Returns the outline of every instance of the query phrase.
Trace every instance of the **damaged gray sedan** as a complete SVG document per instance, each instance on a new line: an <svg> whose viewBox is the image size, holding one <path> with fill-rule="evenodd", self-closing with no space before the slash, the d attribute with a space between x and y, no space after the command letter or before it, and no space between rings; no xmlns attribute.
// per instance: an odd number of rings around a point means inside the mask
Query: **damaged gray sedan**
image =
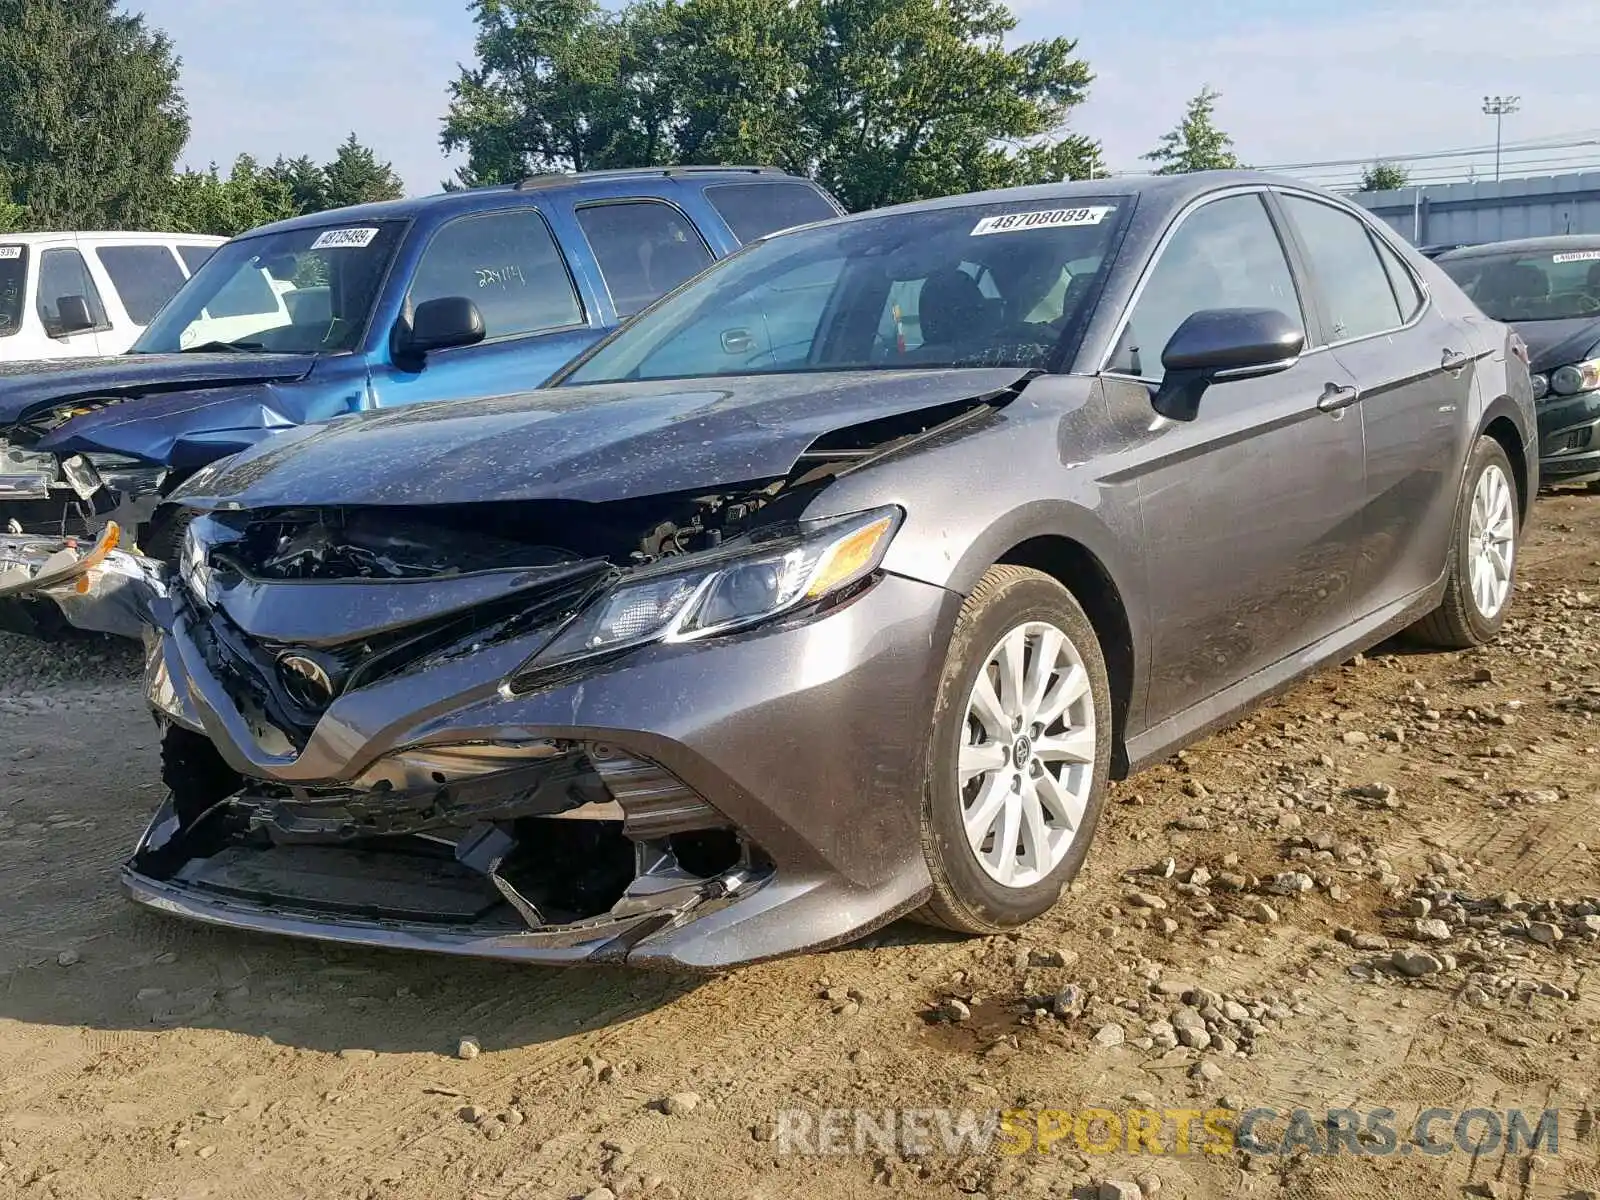
<svg viewBox="0 0 1600 1200"><path fill-rule="evenodd" d="M1109 779L1153 762L1306 673L1408 627L1438 646L1472 646L1495 636L1511 603L1517 546L1538 472L1525 348L1387 230L1331 196L1261 175L1231 174L1077 184L963 197L845 219L772 237L712 268L591 351L547 390L367 414L291 431L199 473L176 494L172 514L189 522L175 569L115 549L0 538L0 594L7 603L56 603L76 625L144 635L168 796L122 873L139 903L212 924L347 942L552 963L609 962L707 969L844 941L906 913L961 932L995 933L1039 916L1056 902L1086 856Z"/></svg>

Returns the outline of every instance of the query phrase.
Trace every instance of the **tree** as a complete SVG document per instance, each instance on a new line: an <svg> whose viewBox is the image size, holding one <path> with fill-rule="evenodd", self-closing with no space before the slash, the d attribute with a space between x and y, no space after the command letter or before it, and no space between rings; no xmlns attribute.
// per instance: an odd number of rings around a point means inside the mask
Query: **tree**
<svg viewBox="0 0 1600 1200"><path fill-rule="evenodd" d="M468 150L459 185L509 181L534 171L680 163L769 162L816 178L854 209L978 188L1079 177L1101 169L1098 145L1067 130L1068 117L1093 78L1066 37L1006 47L1016 20L1000 0L638 0L613 13L592 0L473 0L479 63L457 78L441 139L446 150Z"/></svg>
<svg viewBox="0 0 1600 1200"><path fill-rule="evenodd" d="M469 161L460 174L461 183L471 186L514 181L529 173L566 167L579 170L649 161L644 147L628 136L633 132L631 78L623 78L622 62L629 37L630 12L610 14L594 0L473 0L478 66L464 70L450 88L452 100L440 141L446 151L467 148Z"/></svg>
<svg viewBox="0 0 1600 1200"><path fill-rule="evenodd" d="M820 34L820 53L810 71L802 103L816 177L853 210L977 189L1078 178L1103 171L1097 143L1065 131L1071 109L1083 101L1093 77L1086 63L1073 57L1075 42L1063 37L1005 47L1017 24L1008 7L996 0L809 0Z"/></svg>
<svg viewBox="0 0 1600 1200"><path fill-rule="evenodd" d="M6 192L0 195L0 210L27 209L26 222L37 228L141 227L162 210L176 161L188 136L188 116L177 86L179 63L166 36L147 29L141 16L120 13L116 0L0 0L0 163L4 163Z"/></svg>
<svg viewBox="0 0 1600 1200"><path fill-rule="evenodd" d="M12 192L9 176L2 163L0 166L0 232L8 232L27 229L27 208L8 199Z"/></svg>
<svg viewBox="0 0 1600 1200"><path fill-rule="evenodd" d="M262 169L250 155L238 156L226 179L213 162L207 171L183 171L169 180L165 207L156 224L165 230L232 237L251 228L296 215L297 210L288 184L271 168Z"/></svg>
<svg viewBox="0 0 1600 1200"><path fill-rule="evenodd" d="M1189 103L1183 120L1178 127L1164 135L1156 149L1142 156L1144 160L1159 163L1155 174L1170 175L1197 171L1235 169L1241 166L1232 149L1232 139L1214 124L1215 101L1220 98L1220 93L1206 86Z"/></svg>
<svg viewBox="0 0 1600 1200"><path fill-rule="evenodd" d="M334 159L322 169L324 188L319 197L313 191L307 195L322 201L313 211L402 198L405 193L404 185L388 162L380 162L373 151L360 143L352 132L341 145ZM297 167L303 174L303 165L307 160L296 160Z"/></svg>
<svg viewBox="0 0 1600 1200"><path fill-rule="evenodd" d="M263 173L287 187L294 213L318 212L330 207L328 193L328 180L325 170L307 155L288 160L281 156Z"/></svg>
<svg viewBox="0 0 1600 1200"><path fill-rule="evenodd" d="M1362 173L1361 190L1366 191L1395 190L1409 186L1409 174L1403 166L1383 161L1379 161L1366 168Z"/></svg>

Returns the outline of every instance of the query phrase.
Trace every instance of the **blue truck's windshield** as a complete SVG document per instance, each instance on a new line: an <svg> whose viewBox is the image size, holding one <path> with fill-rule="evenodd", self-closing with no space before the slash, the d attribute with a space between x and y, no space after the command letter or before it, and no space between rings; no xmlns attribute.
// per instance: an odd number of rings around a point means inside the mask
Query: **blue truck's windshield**
<svg viewBox="0 0 1600 1200"><path fill-rule="evenodd" d="M163 309L132 349L135 354L207 350L262 352L335 353L355 349L367 327L388 266L405 225L402 221L369 221L242 237L219 248Z"/></svg>

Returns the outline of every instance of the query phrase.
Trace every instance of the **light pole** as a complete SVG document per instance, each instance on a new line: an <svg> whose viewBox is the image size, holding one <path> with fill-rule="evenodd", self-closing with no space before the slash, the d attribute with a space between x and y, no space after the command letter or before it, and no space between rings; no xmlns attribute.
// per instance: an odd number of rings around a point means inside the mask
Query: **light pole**
<svg viewBox="0 0 1600 1200"><path fill-rule="evenodd" d="M1495 173L1496 183L1501 179L1501 158L1502 126L1504 115L1517 112L1520 100L1519 96L1485 96L1482 110L1484 114L1494 116L1496 120Z"/></svg>

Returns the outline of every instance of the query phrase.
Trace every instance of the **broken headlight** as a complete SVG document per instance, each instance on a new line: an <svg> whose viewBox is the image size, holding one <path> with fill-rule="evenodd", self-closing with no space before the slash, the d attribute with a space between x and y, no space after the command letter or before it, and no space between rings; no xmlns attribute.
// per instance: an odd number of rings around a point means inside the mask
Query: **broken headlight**
<svg viewBox="0 0 1600 1200"><path fill-rule="evenodd" d="M666 571L659 569L624 579L589 605L528 665L532 669L654 641L685 641L740 629L837 593L870 576L880 565L901 520L901 511L890 507L807 526L794 535L755 544L737 556L721 555L693 567Z"/></svg>

